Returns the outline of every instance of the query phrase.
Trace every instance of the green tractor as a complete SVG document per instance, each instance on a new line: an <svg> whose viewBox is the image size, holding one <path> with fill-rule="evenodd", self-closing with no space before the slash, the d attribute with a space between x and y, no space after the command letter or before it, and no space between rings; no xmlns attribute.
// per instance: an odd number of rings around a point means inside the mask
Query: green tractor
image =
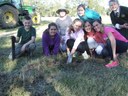
<svg viewBox="0 0 128 96"><path fill-rule="evenodd" d="M23 19L25 15L30 15L32 19L33 24L40 24L40 20L41 20L39 12L36 10L36 7L32 6L25 5L23 1L24 0L0 0L0 27L3 28L11 28L16 26L20 24L22 24L22 19Z"/></svg>

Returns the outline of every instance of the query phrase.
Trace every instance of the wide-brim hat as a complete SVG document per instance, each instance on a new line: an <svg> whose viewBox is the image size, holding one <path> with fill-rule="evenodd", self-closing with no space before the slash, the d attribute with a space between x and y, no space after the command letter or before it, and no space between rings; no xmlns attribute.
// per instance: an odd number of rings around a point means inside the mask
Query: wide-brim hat
<svg viewBox="0 0 128 96"><path fill-rule="evenodd" d="M59 9L55 12L59 14L61 12L65 12L67 14L70 12L66 9Z"/></svg>

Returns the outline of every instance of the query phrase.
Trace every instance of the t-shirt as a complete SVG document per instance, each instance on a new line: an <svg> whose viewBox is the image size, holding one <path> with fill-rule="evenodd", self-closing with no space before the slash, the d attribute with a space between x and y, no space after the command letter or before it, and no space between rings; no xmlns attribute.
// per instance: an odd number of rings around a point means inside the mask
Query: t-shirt
<svg viewBox="0 0 128 96"><path fill-rule="evenodd" d="M30 27L30 30L28 31L25 30L24 27L22 27L18 29L17 37L20 37L21 39L20 44L24 44L31 40L31 37L34 36L36 37L36 31L34 27Z"/></svg>
<svg viewBox="0 0 128 96"><path fill-rule="evenodd" d="M72 21L71 17L67 16L64 20L61 20L59 17L56 21L56 23L58 27L60 36L64 36L66 32L66 30L69 26L70 25L72 24Z"/></svg>
<svg viewBox="0 0 128 96"><path fill-rule="evenodd" d="M105 25L104 30L103 36L104 40L108 39L108 33L112 32L113 36L114 34L115 39L126 42L128 42L128 40L118 32L115 28L107 26L106 27Z"/></svg>

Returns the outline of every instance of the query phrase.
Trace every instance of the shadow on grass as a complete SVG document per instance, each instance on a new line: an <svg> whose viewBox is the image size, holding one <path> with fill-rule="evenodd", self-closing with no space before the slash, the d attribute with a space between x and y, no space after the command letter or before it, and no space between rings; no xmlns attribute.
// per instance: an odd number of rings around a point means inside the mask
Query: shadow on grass
<svg viewBox="0 0 128 96"><path fill-rule="evenodd" d="M9 96L7 95L16 96L25 96L23 95L32 96L61 96L54 88L54 87L52 84L52 83L47 82L46 78L42 75L44 75L44 71L42 74L42 70L43 68L40 70L37 68L39 64L41 64L44 60L40 59L43 57L42 54L42 50L41 39L37 39L37 48L36 48L34 56L30 58L30 57L27 56L21 57L12 61L8 59L8 56L11 50L10 43L8 42L10 42L8 37L2 37L4 38L0 38L2 42L1 41L0 54L0 67L1 65L0 72L0 92L0 96ZM31 68L31 64L33 66L34 64L34 67ZM8 44L9 43L9 46Z"/></svg>
<svg viewBox="0 0 128 96"><path fill-rule="evenodd" d="M66 94L63 96L68 96L73 94L77 96L126 96L126 95L128 92L128 69L124 67L121 65L117 67L109 69L104 66L107 63L102 60L98 59L88 59L90 60L86 60L80 63L76 66L73 66L69 65L69 67L59 67L61 71L60 78L56 83L60 84L60 88L61 87L65 86L65 89L63 88L65 91L66 92L61 94ZM70 90L70 94L69 92Z"/></svg>
<svg viewBox="0 0 128 96"><path fill-rule="evenodd" d="M11 41L10 43L11 39L9 42L9 38L7 37L1 37L0 40L1 41L0 44L0 71L5 71L5 67L4 69L6 63L8 62L7 59L8 56L10 51L10 45Z"/></svg>
<svg viewBox="0 0 128 96"><path fill-rule="evenodd" d="M19 70L16 70L10 73L8 73L1 75L0 81L1 81L0 85L2 89L0 91L1 92L0 95L3 96L26 96L24 95L29 96L61 96L59 92L56 91L52 83L47 81L45 77L44 72L44 71L39 69L41 68L37 66L40 64L30 64L23 67L23 68L18 71Z"/></svg>
<svg viewBox="0 0 128 96"><path fill-rule="evenodd" d="M0 96L6 96L2 94L6 94L7 93L10 86L11 85L9 80L8 77L11 77L7 75L10 74L11 74L16 71L19 70L31 60L32 59L28 59L22 58L12 61L8 59L8 56L11 51L11 46L10 48L11 44L11 41L9 37L1 37L0 40L1 41L0 44L0 77L1 75L0 82L1 82L0 87Z"/></svg>
<svg viewBox="0 0 128 96"><path fill-rule="evenodd" d="M19 58L13 61L6 60L9 52L10 45L8 45L9 39L7 38L0 38L2 42L0 43L1 45L1 49L0 53L5 54L0 57L0 62L3 64L0 64L2 66L0 72L0 96L6 96L10 95L15 96L25 96L23 95L32 96L74 96L125 96L128 92L128 69L123 66L123 64L117 67L109 69L104 66L106 63L104 60L95 58L86 60L84 60L78 57L73 59L73 64L67 65L66 64L66 55L60 55L55 58L51 57L48 58L44 56L42 56L42 52L41 39L37 39L38 44L37 45L37 49L35 52L34 57L30 58L27 57L27 56Z"/></svg>

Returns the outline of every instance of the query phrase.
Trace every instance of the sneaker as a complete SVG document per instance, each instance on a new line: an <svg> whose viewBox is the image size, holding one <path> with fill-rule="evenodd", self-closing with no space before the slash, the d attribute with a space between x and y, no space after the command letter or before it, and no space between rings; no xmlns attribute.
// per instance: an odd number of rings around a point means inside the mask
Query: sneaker
<svg viewBox="0 0 128 96"><path fill-rule="evenodd" d="M87 53L86 50L82 55L84 59L88 59L90 57Z"/></svg>
<svg viewBox="0 0 128 96"><path fill-rule="evenodd" d="M68 55L67 64L72 63L72 55L70 54Z"/></svg>
<svg viewBox="0 0 128 96"><path fill-rule="evenodd" d="M109 64L105 65L108 69L109 68L115 67L119 65L117 61L113 61L112 63L107 63Z"/></svg>

